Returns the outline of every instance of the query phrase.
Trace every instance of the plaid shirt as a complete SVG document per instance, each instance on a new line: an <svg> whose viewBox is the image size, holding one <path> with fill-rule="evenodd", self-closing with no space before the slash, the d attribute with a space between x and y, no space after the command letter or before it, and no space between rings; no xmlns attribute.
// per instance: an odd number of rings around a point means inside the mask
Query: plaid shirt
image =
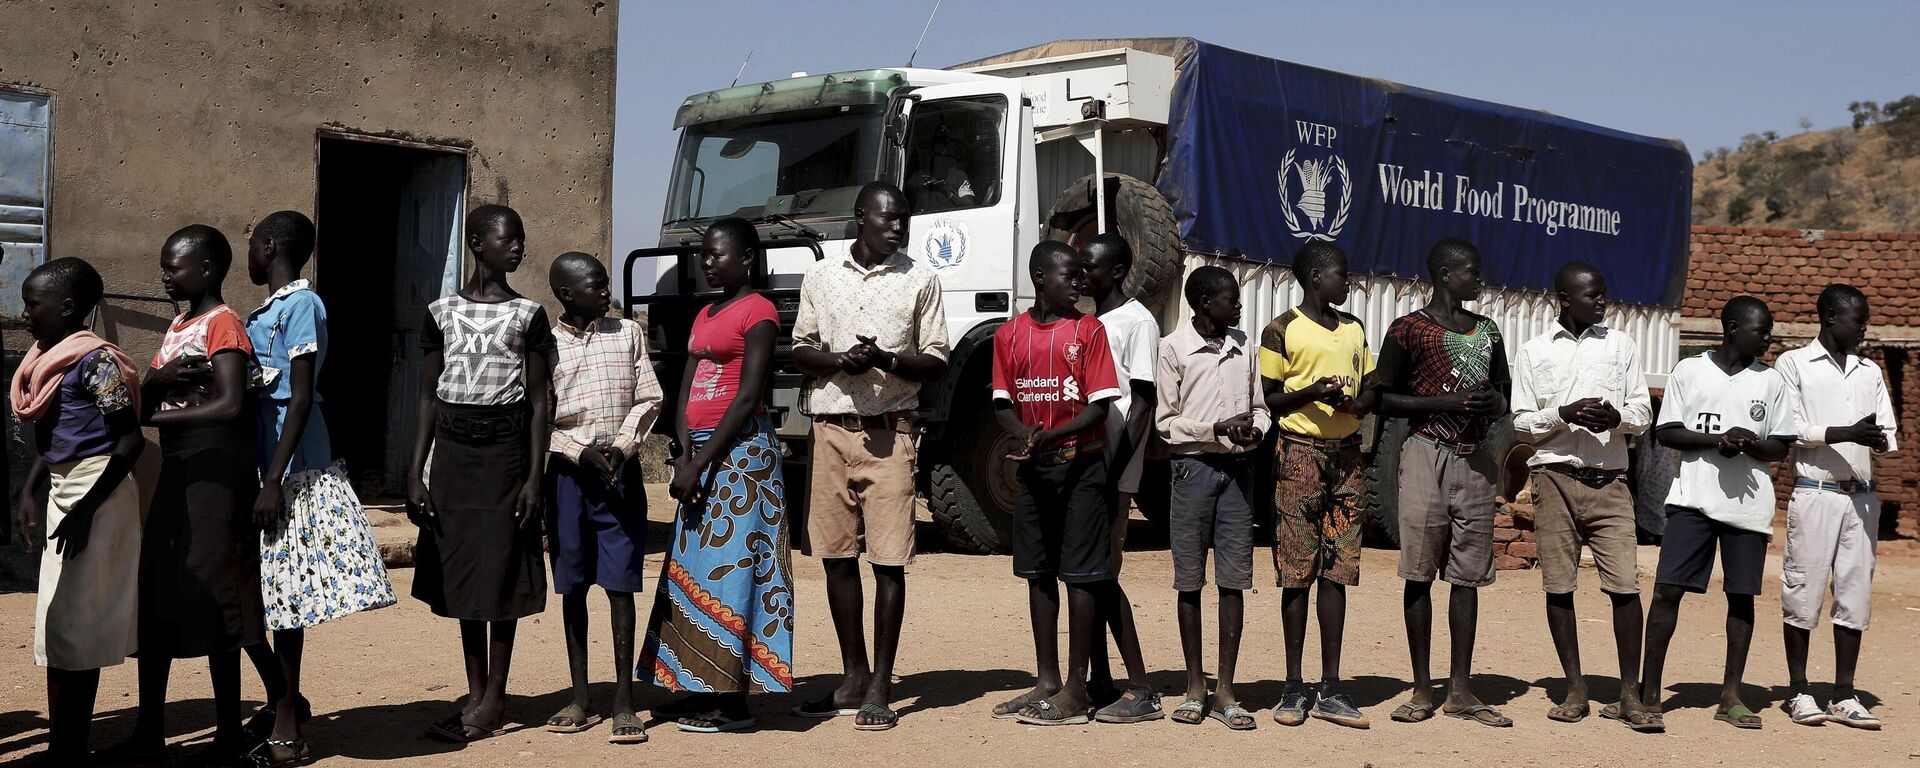
<svg viewBox="0 0 1920 768"><path fill-rule="evenodd" d="M575 461L586 447L610 444L628 457L636 456L641 442L660 414L663 394L648 357L643 332L637 322L604 316L586 330L572 328L563 321L554 324L557 357L552 376L556 404L549 451Z"/></svg>

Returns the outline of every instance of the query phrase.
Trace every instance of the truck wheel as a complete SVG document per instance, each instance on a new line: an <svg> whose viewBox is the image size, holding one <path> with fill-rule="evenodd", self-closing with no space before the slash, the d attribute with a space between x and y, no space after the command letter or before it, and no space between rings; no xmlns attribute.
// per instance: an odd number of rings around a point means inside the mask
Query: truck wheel
<svg viewBox="0 0 1920 768"><path fill-rule="evenodd" d="M1005 432L985 406L956 411L949 423L944 449L926 452L933 462L928 481L929 510L936 524L951 544L961 551L978 554L1004 554L1011 551L1011 516L1018 489L1013 463L1004 458L1017 447L1011 434Z"/></svg>
<svg viewBox="0 0 1920 768"><path fill-rule="evenodd" d="M1408 437L1407 420L1396 418L1381 418L1365 472L1365 487L1363 516L1363 538L1366 545L1388 549L1397 549L1399 545L1398 516L1398 475L1402 445Z"/></svg>
<svg viewBox="0 0 1920 768"><path fill-rule="evenodd" d="M1382 548L1396 549L1400 546L1398 526L1398 476L1402 446L1408 438L1409 432L1405 418L1381 419L1379 433L1373 443L1373 451L1365 472L1366 483L1363 533L1366 544ZM1490 428L1487 448L1496 458L1500 476L1495 478L1495 489L1505 489L1508 485L1510 457L1515 447L1512 420L1510 416L1497 420Z"/></svg>
<svg viewBox="0 0 1920 768"><path fill-rule="evenodd" d="M1179 244L1178 229L1171 206L1152 184L1131 176L1109 172L1105 177L1108 230L1124 236L1135 251L1135 262L1123 288L1157 316L1179 289L1183 272L1183 259ZM1047 217L1049 239L1061 240L1076 246L1097 234L1098 219L1093 175L1089 174L1069 185L1053 203Z"/></svg>

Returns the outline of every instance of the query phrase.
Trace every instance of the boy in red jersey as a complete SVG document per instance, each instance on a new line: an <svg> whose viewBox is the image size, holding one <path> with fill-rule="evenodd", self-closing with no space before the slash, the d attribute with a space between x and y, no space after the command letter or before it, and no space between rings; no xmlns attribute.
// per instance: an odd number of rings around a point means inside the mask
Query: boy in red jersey
<svg viewBox="0 0 1920 768"><path fill-rule="evenodd" d="M999 328L995 334L992 383L996 414L1004 428L1023 439L1015 454L1021 490L1013 515L1014 574L1027 580L1038 671L1036 688L1020 697L1028 703L1016 712L1019 721L1036 725L1070 725L1090 722L1093 711L1084 685L1102 603L1113 598L1115 581L1109 549L1114 510L1109 502L1107 466L1103 455L1107 404L1121 394L1106 332L1099 320L1074 309L1087 280L1074 250L1063 242L1043 241L1032 250L1028 268L1038 296L1036 305ZM1067 584L1069 600L1069 649L1067 677L1059 675L1057 632L1059 592L1056 580Z"/></svg>

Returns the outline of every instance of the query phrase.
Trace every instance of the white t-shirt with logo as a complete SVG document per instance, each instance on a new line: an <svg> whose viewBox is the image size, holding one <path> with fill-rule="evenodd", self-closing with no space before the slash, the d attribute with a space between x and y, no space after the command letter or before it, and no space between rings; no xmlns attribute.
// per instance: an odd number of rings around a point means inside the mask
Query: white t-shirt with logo
<svg viewBox="0 0 1920 768"><path fill-rule="evenodd" d="M1656 422L1660 426L1674 425L1715 436L1740 426L1761 437L1791 437L1794 430L1793 416L1787 400L1785 380L1777 371L1757 361L1729 377L1706 353L1680 361L1672 370ZM1776 504L1773 482L1766 463L1743 454L1727 457L1712 449L1681 452L1679 468L1667 496L1667 505L1696 509L1712 519L1746 530L1771 534Z"/></svg>

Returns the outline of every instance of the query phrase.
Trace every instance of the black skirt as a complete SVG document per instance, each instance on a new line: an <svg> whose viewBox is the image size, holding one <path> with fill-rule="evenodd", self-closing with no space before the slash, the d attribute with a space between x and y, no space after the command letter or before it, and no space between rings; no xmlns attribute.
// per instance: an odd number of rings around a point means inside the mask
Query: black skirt
<svg viewBox="0 0 1920 768"><path fill-rule="evenodd" d="M464 620L509 621L543 612L547 589L538 513L517 526L513 510L528 473L529 411L525 402L502 406L467 406L440 402L437 407L435 437L428 472L429 491L436 517L432 525L422 528L416 549L416 571L411 594L440 616Z"/></svg>
<svg viewBox="0 0 1920 768"><path fill-rule="evenodd" d="M140 560L140 654L156 657L188 658L233 651L264 639L264 612L259 573L261 535L252 520L252 508L260 489L254 453L253 419L249 416L226 424L163 428L159 436L163 464L143 532Z"/></svg>

